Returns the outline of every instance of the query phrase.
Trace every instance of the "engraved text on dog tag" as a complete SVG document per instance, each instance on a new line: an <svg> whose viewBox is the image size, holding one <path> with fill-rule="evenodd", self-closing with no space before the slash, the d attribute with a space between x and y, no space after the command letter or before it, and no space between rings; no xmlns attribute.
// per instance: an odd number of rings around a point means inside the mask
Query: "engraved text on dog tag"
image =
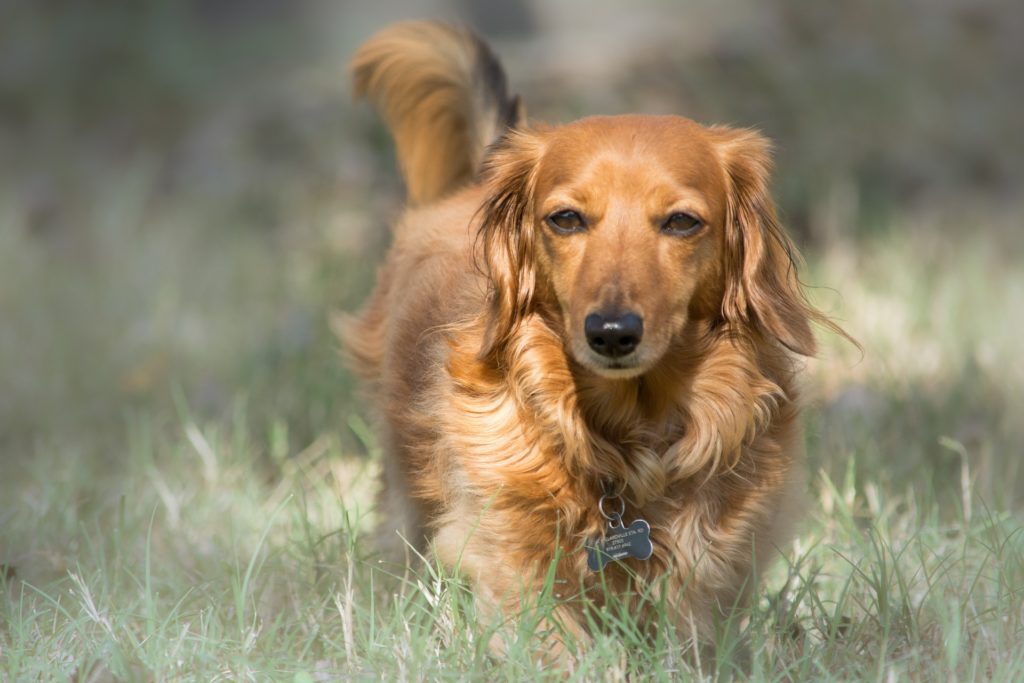
<svg viewBox="0 0 1024 683"><path fill-rule="evenodd" d="M608 563L631 557L641 560L647 560L653 552L653 546L650 540L650 525L644 519L637 519L627 527L622 526L620 521L618 526L612 526L603 538L593 539L586 544L588 556L588 566L591 571L597 572L602 570Z"/></svg>

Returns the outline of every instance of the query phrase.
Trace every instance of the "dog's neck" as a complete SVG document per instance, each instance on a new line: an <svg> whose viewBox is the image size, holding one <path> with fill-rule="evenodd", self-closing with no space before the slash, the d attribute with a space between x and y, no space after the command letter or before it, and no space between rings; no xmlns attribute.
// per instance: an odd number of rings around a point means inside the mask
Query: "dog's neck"
<svg viewBox="0 0 1024 683"><path fill-rule="evenodd" d="M776 372L769 370L751 340L710 324L693 324L653 370L635 379L603 378L573 362L566 352L561 338L539 315L526 320L506 352L500 372L508 378L517 403L535 417L531 422L543 430L542 438L560 451L571 476L623 481L639 504L649 497L660 495L672 483L730 468L735 462L744 444L768 427L780 403L786 400L788 387L780 385Z"/></svg>

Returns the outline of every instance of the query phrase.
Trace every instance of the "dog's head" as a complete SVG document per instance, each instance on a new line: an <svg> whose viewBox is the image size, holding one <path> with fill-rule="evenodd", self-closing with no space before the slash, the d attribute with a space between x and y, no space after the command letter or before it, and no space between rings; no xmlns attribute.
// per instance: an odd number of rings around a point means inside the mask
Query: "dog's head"
<svg viewBox="0 0 1024 683"><path fill-rule="evenodd" d="M768 188L770 144L754 131L702 126L682 117L621 116L589 118L558 128L510 132L489 154L483 173L488 193L480 230L484 258L493 289L483 356L497 352L513 337L521 321L543 301L574 360L600 376L616 378L639 376L655 367L692 321L707 321L771 339L799 354L812 355L815 342L808 322L819 315L806 303L796 278L793 247L777 223Z"/></svg>

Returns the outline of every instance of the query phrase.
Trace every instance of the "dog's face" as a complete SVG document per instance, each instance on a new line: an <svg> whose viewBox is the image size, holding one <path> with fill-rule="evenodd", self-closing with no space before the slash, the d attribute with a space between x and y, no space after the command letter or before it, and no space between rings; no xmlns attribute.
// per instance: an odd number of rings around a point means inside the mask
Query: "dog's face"
<svg viewBox="0 0 1024 683"><path fill-rule="evenodd" d="M767 142L751 132L704 127L681 117L599 117L544 131L514 134L493 152L486 171L491 192L482 230L489 272L495 287L489 344L498 346L538 299L546 300L557 313L566 348L579 364L604 378L629 378L654 369L692 320L723 320L757 329L796 351L808 354L814 345L807 322L808 311L789 268L789 243L777 226L766 188L768 168Z"/></svg>
<svg viewBox="0 0 1024 683"><path fill-rule="evenodd" d="M579 363L599 374L618 378L642 374L656 364L689 319L715 316L721 306L723 234L726 210L726 177L714 147L701 127L686 120L657 119L636 127L628 118L599 122L588 121L564 128L551 138L538 165L532 217L537 237L535 248L539 282L547 285L560 310L567 347Z"/></svg>

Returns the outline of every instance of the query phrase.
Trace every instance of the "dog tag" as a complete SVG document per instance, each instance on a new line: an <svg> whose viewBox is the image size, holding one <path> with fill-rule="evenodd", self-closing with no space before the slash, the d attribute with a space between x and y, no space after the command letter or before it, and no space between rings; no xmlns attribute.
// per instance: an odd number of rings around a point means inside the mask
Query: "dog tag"
<svg viewBox="0 0 1024 683"><path fill-rule="evenodd" d="M612 526L607 534L603 538L590 540L586 547L588 555L588 568L594 572L600 572L608 563L631 557L641 560L647 560L653 552L653 546L650 540L650 525L644 519L636 519L628 527L624 527L620 520L618 526Z"/></svg>

